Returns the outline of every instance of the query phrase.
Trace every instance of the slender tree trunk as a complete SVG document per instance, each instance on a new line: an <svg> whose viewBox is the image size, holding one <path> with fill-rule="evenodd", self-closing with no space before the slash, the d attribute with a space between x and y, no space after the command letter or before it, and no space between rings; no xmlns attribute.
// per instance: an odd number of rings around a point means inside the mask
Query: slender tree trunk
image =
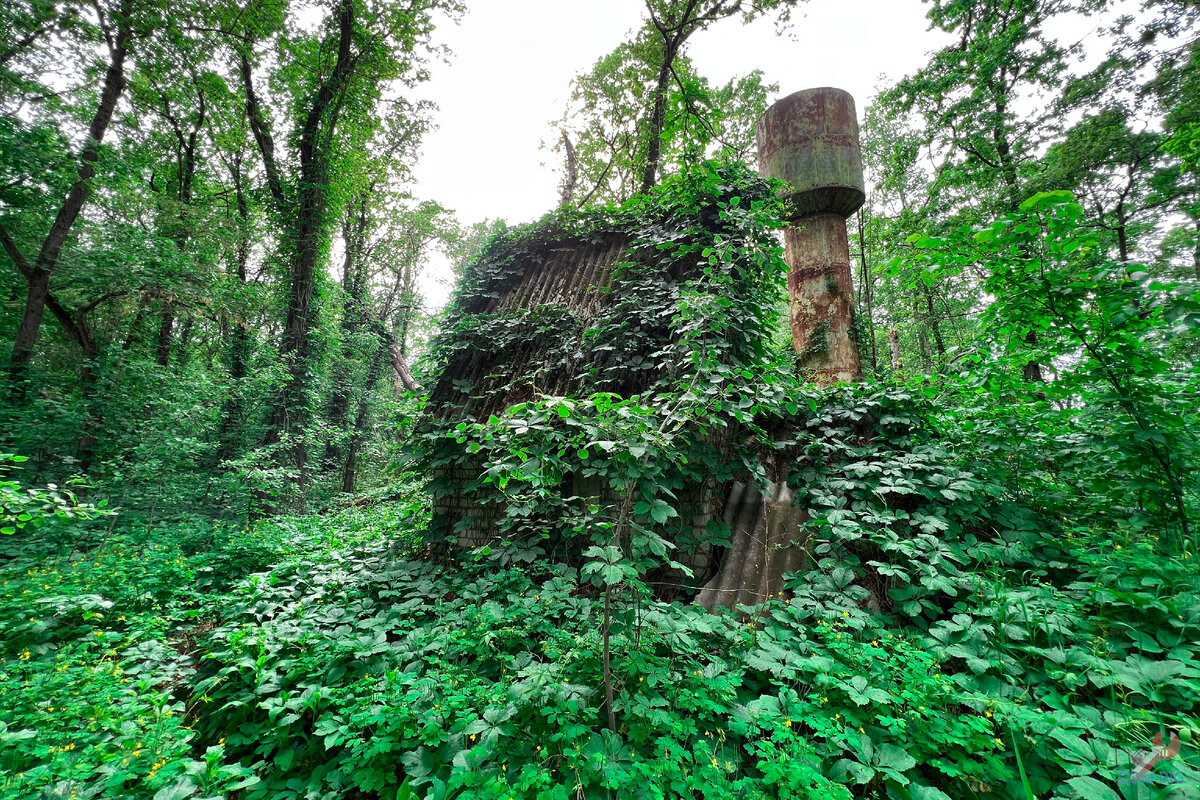
<svg viewBox="0 0 1200 800"><path fill-rule="evenodd" d="M664 45L663 59L657 76L646 133L646 157L640 189L642 193L649 192L657 183L662 153L662 137L665 120L667 97L667 88L671 75L672 62L677 51L676 47L669 44Z"/></svg>
<svg viewBox="0 0 1200 800"><path fill-rule="evenodd" d="M197 166L196 148L198 135L204 123L207 111L204 91L197 86L197 115L191 130L186 136L181 121L172 111L168 99L162 95L161 115L167 120L176 136L179 176L177 198L179 203L178 232L174 237L175 244L180 253L187 252L190 235L187 226L189 210L192 200L192 187ZM164 369L169 366L174 326L176 319L173 303L168 300L163 306L156 353L156 363ZM185 323L185 332L191 332L191 317Z"/></svg>
<svg viewBox="0 0 1200 800"><path fill-rule="evenodd" d="M344 255L342 276L343 300L340 352L332 378L332 388L327 413L331 431L323 456L323 468L332 471L343 462L342 440L350 427L349 406L352 393L350 383L354 358L354 337L363 325L365 277L358 274L362 268L359 257L367 224L367 196L362 196L357 203L356 218L353 223L348 218L343 226Z"/></svg>
<svg viewBox="0 0 1200 800"><path fill-rule="evenodd" d="M366 436L366 425L369 414L371 394L379 378L390 344L381 338L371 362L368 373L358 405L353 427L348 445L342 476L342 493L354 493L356 480L358 457Z"/></svg>
<svg viewBox="0 0 1200 800"><path fill-rule="evenodd" d="M192 335L194 331L194 316L189 314L184 319L183 325L178 340L176 350L176 362L175 369L176 373L181 373L186 366L190 356L190 348Z"/></svg>
<svg viewBox="0 0 1200 800"><path fill-rule="evenodd" d="M938 358L938 368L945 364L946 358L946 350L942 334L940 330L940 324L935 313L932 289L924 284L922 288L926 301L926 321L933 336Z"/></svg>
<svg viewBox="0 0 1200 800"><path fill-rule="evenodd" d="M1193 252L1193 258L1194 270L1196 275L1196 279L1200 282L1200 216L1195 221L1196 243Z"/></svg>
<svg viewBox="0 0 1200 800"><path fill-rule="evenodd" d="M573 144L565 128L561 133L561 137L565 150L565 171L563 187L560 199L560 207L569 206L572 202L578 178L576 156Z"/></svg>
<svg viewBox="0 0 1200 800"><path fill-rule="evenodd" d="M18 329L14 349L11 360L14 365L27 364L32 358L49 292L51 270L36 269L27 278L27 291L26 304Z"/></svg>
<svg viewBox="0 0 1200 800"><path fill-rule="evenodd" d="M1118 256L1121 263L1128 274L1128 263L1129 259L1126 215L1125 211L1124 200L1118 202L1116 207L1117 223Z"/></svg>
<svg viewBox="0 0 1200 800"><path fill-rule="evenodd" d="M73 225L84 207L90 194L90 183L95 174L95 166L99 158L99 148L126 83L124 72L130 34L130 0L123 1L116 15L117 32L110 50L110 58L96 111L89 127L88 137L81 152L77 178L61 206L32 267L27 276L27 297L22 319L19 325L11 360L14 365L22 367L31 361L50 293L50 279Z"/></svg>
<svg viewBox="0 0 1200 800"><path fill-rule="evenodd" d="M869 272L865 246L864 216L860 208L857 213L858 223L858 234L860 250L861 279L860 283L865 301L865 306L871 344L871 354L872 374L877 377L878 373L876 335L872 309L873 293L873 279Z"/></svg>
<svg viewBox="0 0 1200 800"><path fill-rule="evenodd" d="M1044 379L1039 362L1035 360L1031 360L1023 367L1023 376L1026 381L1037 383L1043 383ZM1038 338L1035 332L1031 330L1026 335L1024 339L1025 344L1031 348L1035 348L1038 342Z"/></svg>
<svg viewBox="0 0 1200 800"><path fill-rule="evenodd" d="M902 367L900 346L898 330L894 328L889 330L888 336L890 352L890 360L892 372L897 376L902 374Z"/></svg>
<svg viewBox="0 0 1200 800"><path fill-rule="evenodd" d="M251 352L251 338L244 319L234 319L231 325L229 355L231 391L224 405L219 436L220 445L217 452L218 463L230 458L235 452L236 438L234 433L242 419L242 394ZM249 208L244 189L241 157L240 153L235 155L231 167L239 224L239 238L235 253L236 261L236 273L239 283L244 285L247 280L247 267L251 248L249 222Z"/></svg>
<svg viewBox="0 0 1200 800"><path fill-rule="evenodd" d="M170 356L173 329L175 317L168 302L164 307L160 317L159 333L157 338L156 357L156 363L161 367L168 368Z"/></svg>
<svg viewBox="0 0 1200 800"><path fill-rule="evenodd" d="M145 317L146 310L146 306L144 302L139 302L138 308L122 346L122 352L129 352L132 348L140 339L141 332L141 327Z"/></svg>

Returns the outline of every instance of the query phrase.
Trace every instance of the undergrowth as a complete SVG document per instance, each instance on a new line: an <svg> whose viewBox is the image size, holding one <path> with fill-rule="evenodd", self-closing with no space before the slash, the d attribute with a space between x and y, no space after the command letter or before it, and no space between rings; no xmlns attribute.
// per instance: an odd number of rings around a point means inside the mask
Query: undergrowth
<svg viewBox="0 0 1200 800"><path fill-rule="evenodd" d="M560 333L578 392L566 398L537 393L477 419L444 414L417 432L426 462L405 448L406 464L469 466L472 501L497 507L496 541L470 549L450 547L433 511L440 488L424 473L328 514L246 522L78 509L71 497L4 484L0 553L0 798L456 798L857 798L879 800L1192 798L1200 785L1194 750L1200 687L1200 576L1195 519L1199 377L1193 365L1165 361L1200 319L1194 297L1179 287L1135 281L1093 259L1075 207L1058 195L1036 196L1019 214L965 240L926 242L936 266L988 263L997 308L957 371L914 383L814 389L768 346L780 274L773 189L742 170L717 168L670 186L645 208L646 234L618 273L621 308L583 337L612 357L579 359L569 324ZM713 614L656 590L653 575L688 569L674 560L691 514L679 498L697 479L767 481L768 462L809 514L801 533L811 562L767 605ZM1033 389L1021 379L1028 319L1037 316L1039 357L1062 366L1058 379ZM524 322L466 313L462 305L444 347L482 330L520 337ZM627 397L610 380L625 362L649 363ZM719 523L697 547L728 543ZM666 288L643 297L641 280Z"/></svg>

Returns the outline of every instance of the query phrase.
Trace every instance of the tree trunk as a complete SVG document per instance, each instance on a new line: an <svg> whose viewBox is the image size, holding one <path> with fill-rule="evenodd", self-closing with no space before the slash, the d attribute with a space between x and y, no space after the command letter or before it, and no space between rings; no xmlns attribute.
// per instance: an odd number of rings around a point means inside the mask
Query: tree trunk
<svg viewBox="0 0 1200 800"><path fill-rule="evenodd" d="M231 390L224 406L219 437L220 445L216 455L218 463L230 458L235 451L236 440L233 434L242 419L242 390L251 353L251 338L244 320L234 318L231 327L229 355ZM238 245L236 251L236 273L240 283L245 284L247 280L247 267L251 248L249 224L249 208L244 190L241 157L240 153L234 156L231 172L234 184L236 204L240 224Z"/></svg>
<svg viewBox="0 0 1200 800"><path fill-rule="evenodd" d="M358 274L362 267L359 257L367 224L367 196L358 199L357 219L352 224L348 218L343 226L344 255L342 277L343 299L340 352L332 378L332 388L327 413L330 429L330 439L326 444L321 466L326 470L333 470L343 463L342 440L350 427L349 406L352 393L350 384L354 359L354 338L363 323L365 279Z"/></svg>
<svg viewBox="0 0 1200 800"><path fill-rule="evenodd" d="M191 338L194 331L194 315L188 314L184 319L183 326L178 339L176 350L176 361L175 370L177 374L182 372L186 366L190 355L190 350Z"/></svg>
<svg viewBox="0 0 1200 800"><path fill-rule="evenodd" d="M144 301L138 303L138 308L122 346L122 352L129 352L135 344L139 341L141 333L140 330L145 317L146 309L146 305Z"/></svg>
<svg viewBox="0 0 1200 800"><path fill-rule="evenodd" d="M173 328L175 319L168 303L161 313L159 330L156 351L156 363L160 366L166 368L169 364Z"/></svg>
<svg viewBox="0 0 1200 800"><path fill-rule="evenodd" d="M1026 381L1036 383L1043 383L1044 381L1040 365L1036 360L1031 360L1023 367L1023 376ZM1031 330L1026 335L1024 339L1025 344L1032 348L1036 347L1038 342L1037 336L1035 332Z"/></svg>
<svg viewBox="0 0 1200 800"><path fill-rule="evenodd" d="M1196 243L1193 252L1193 257L1194 269L1197 281L1200 281L1200 217L1195 220Z"/></svg>
<svg viewBox="0 0 1200 800"><path fill-rule="evenodd" d="M77 179L60 207L49 232L43 242L37 258L26 278L28 288L26 305L18 329L11 360L14 365L22 367L31 361L49 296L50 279L72 227L85 205L90 193L90 185L99 156L99 148L126 83L124 69L130 35L130 1L124 0L116 16L117 34L110 50L110 60L105 76L99 102L89 128L89 134L81 153Z"/></svg>
<svg viewBox="0 0 1200 800"><path fill-rule="evenodd" d="M938 359L938 370L946 363L946 350L944 340L940 328L940 324L935 313L932 290L929 286L921 285L926 301L926 322L933 336Z"/></svg>
<svg viewBox="0 0 1200 800"><path fill-rule="evenodd" d="M1118 242L1118 251L1119 259L1128 274L1128 262L1129 258L1127 232L1127 226L1124 202L1123 200L1118 202L1116 208L1117 222L1117 226L1116 230Z"/></svg>
<svg viewBox="0 0 1200 800"><path fill-rule="evenodd" d="M656 80L651 109L646 132L646 157L640 189L642 193L648 192L657 184L659 167L662 155L662 136L665 119L667 96L667 88L671 75L672 64L677 48L667 44L664 47L664 55Z"/></svg>
<svg viewBox="0 0 1200 800"><path fill-rule="evenodd" d="M563 187L560 199L560 207L569 206L572 202L578 178L577 169L577 163L574 146L566 130L561 130L561 136L565 150L565 157L566 161Z"/></svg>
<svg viewBox="0 0 1200 800"><path fill-rule="evenodd" d="M902 368L900 344L898 330L892 327L888 334L891 368L893 373L898 376L902 374Z"/></svg>
<svg viewBox="0 0 1200 800"><path fill-rule="evenodd" d="M371 362L369 370L358 405L353 428L348 446L343 470L341 491L345 493L353 493L356 481L358 457L366 434L366 426L370 405L370 396L378 380L386 354L390 347L390 343L381 338Z"/></svg>
<svg viewBox="0 0 1200 800"><path fill-rule="evenodd" d="M337 58L332 73L319 85L299 135L299 200L292 239L295 249L291 262L287 316L280 345L280 355L287 368L287 378L282 391L275 401L268 421L268 432L262 443L266 446L277 444L289 436L291 461L296 470L299 505L303 510L308 471L305 435L309 397L312 348L311 332L319 262L326 225L325 195L328 189L328 168L332 141L342 89L355 63L351 56L353 32L353 5L351 0L341 0L338 11L340 32Z"/></svg>
<svg viewBox="0 0 1200 800"><path fill-rule="evenodd" d="M873 376L878 376L878 371L876 337L872 308L873 296L873 280L869 272L865 246L864 216L861 209L857 213L860 263L861 269L861 278L860 283L865 303L871 346L870 350L872 371Z"/></svg>

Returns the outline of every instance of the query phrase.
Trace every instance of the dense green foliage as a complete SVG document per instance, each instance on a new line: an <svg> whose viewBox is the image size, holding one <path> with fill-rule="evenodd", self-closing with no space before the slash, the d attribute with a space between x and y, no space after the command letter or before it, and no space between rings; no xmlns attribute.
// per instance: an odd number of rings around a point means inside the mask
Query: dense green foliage
<svg viewBox="0 0 1200 800"><path fill-rule="evenodd" d="M485 459L477 494L505 508L507 547L478 549L439 566L418 556L428 512L419 483L361 511L243 525L195 518L55 524L5 540L5 694L18 699L4 717L6 792L16 799L46 786L85 797L112 791L167 798L241 793L242 797L546 797L597 796L814 797L1183 797L1200 776L1185 758L1169 761L1168 784L1131 783L1125 751L1143 747L1161 727L1190 739L1197 726L1200 606L1195 537L1182 526L1152 445L1176 460L1188 515L1195 514L1194 441L1197 378L1193 366L1171 370L1160 361L1192 336L1193 309L1179 287L1142 284L1108 272L1083 272L1089 296L1113 299L1043 321L1110 342L1094 360L1075 358L1052 383L1042 401L1019 379L1023 350L1005 351L1031 293L1004 293L1005 271L995 266L996 312L960 375L915 390L867 384L821 391L805 386L765 348L714 353L726 323L745 333L768 323L775 245L710 252L688 236L671 237L658 268L686 256L702 264L691 290L672 294L673 319L697 335L660 340L688 369L627 400L607 393L536 400L469 425L449 421L441 431ZM696 445L673 423L724 420L757 448L796 454L788 476L814 514L809 525L817 568L795 576L788 599L732 616L653 598L646 577L668 555L676 513L670 489ZM928 262L938 268L1038 249L1048 281L1086 254L1068 198L1048 196L1026 204L1020 216L967 239L924 242ZM717 171L666 186L653 203L620 212L618 219L641 220L650 240L682 211L711 208L727 232L742 220L768 232L775 204L754 200L755 179ZM562 473L586 468L629 497L625 520L557 495ZM582 532L594 542L580 567L524 545L559 530ZM761 317L721 300L759 285ZM1156 435L1141 438L1129 415L1145 406L1165 409L1145 417ZM608 726L605 686L612 686L615 730ZM1042 346L1079 347L1066 333ZM1105 387L1109 370L1126 391ZM644 336L635 324L613 336Z"/></svg>
<svg viewBox="0 0 1200 800"><path fill-rule="evenodd" d="M483 221L462 230L442 204L413 196L409 175L429 116L407 92L425 78L437 21L462 11L452 0L232 5L125 0L52 3L27 0L0 9L0 148L1 342L12 354L0 390L0 799L125 797L154 799L683 798L1186 800L1200 790L1200 253L1196 237L1200 86L1195 3L931 0L930 22L955 41L881 95L867 113L863 142L875 192L858 223L863 382L820 389L798 375L787 324L777 188L744 165L749 131L771 90L757 76L715 88L690 67L685 44L720 19L787 16L795 2L649 0L638 32L576 83L575 179L562 210L528 226ZM692 603L704 569L731 547L731 526L701 507L733 482L787 484L801 508L806 561L764 605L711 613ZM619 238L629 245L587 312L564 301L523 308L490 306L554 248ZM1081 74L1050 24L1134 4L1100 26L1107 57ZM434 319L423 313L419 274L441 248L459 279L450 307ZM491 539L456 542L472 523L440 513L448 500L495 512Z"/></svg>

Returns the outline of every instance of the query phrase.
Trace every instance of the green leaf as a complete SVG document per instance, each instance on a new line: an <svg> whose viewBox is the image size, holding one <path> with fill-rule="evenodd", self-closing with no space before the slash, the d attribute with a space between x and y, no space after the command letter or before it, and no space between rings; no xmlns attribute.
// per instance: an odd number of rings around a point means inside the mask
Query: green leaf
<svg viewBox="0 0 1200 800"><path fill-rule="evenodd" d="M1081 800L1122 800L1114 790L1098 780L1088 776L1079 776L1066 781Z"/></svg>
<svg viewBox="0 0 1200 800"><path fill-rule="evenodd" d="M900 772L904 772L916 765L916 760L903 749L891 744L881 744L876 749L875 756L872 763L881 768L891 769Z"/></svg>
<svg viewBox="0 0 1200 800"><path fill-rule="evenodd" d="M153 800L184 800L193 796L197 787L190 777L184 776L179 778L177 782L171 786L162 788L153 796Z"/></svg>

